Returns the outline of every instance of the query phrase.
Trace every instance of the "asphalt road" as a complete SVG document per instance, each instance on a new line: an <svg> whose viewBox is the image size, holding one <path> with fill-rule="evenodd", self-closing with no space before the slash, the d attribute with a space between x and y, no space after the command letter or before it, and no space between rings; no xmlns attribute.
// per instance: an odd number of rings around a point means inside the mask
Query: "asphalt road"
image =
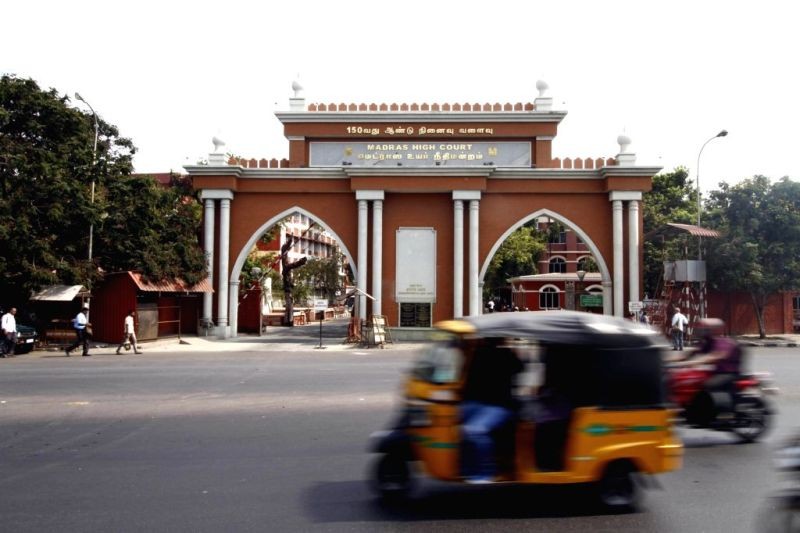
<svg viewBox="0 0 800 533"><path fill-rule="evenodd" d="M17 532L170 531L504 531L514 528L547 531L755 531L755 519L777 479L769 461L776 442L800 425L800 351L796 348L751 348L754 368L774 371L779 386L777 428L761 443L740 445L727 435L696 430L682 432L687 449L684 469L660 477L663 490L649 490L641 512L603 516L589 507L581 490L505 486L475 487L424 481L410 503L399 507L383 507L370 494L366 482L369 460L365 445L370 432L384 427L397 403L401 371L407 368L413 353L391 348L384 350L306 351L164 352L149 350L139 357L98 350L92 358L68 358L55 354L0 360L0 530Z"/></svg>

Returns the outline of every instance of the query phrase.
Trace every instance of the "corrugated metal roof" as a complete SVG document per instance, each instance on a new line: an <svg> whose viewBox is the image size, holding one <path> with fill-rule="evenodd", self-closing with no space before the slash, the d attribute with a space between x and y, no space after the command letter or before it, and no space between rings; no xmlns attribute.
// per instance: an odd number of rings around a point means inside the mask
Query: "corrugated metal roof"
<svg viewBox="0 0 800 533"><path fill-rule="evenodd" d="M151 282L145 281L140 273L134 272L128 272L138 289L145 292L162 292L185 293L190 292L194 293L201 292L199 293L214 292L206 278L194 285L189 285L179 278L157 282Z"/></svg>
<svg viewBox="0 0 800 533"><path fill-rule="evenodd" d="M645 235L645 240L651 240L657 237L669 237L684 233L694 236L708 238L719 238L721 234L717 231L695 225L674 223L667 223L667 224L657 229L652 231Z"/></svg>
<svg viewBox="0 0 800 533"><path fill-rule="evenodd" d="M53 285L44 288L32 296L30 299L37 301L63 301L67 302L72 300L82 293L88 296L89 292L81 285Z"/></svg>

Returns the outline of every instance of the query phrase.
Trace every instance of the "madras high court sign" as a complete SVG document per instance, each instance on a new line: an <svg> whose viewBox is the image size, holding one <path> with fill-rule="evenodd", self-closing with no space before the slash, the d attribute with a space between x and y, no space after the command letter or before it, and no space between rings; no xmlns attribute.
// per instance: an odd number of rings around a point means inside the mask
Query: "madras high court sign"
<svg viewBox="0 0 800 533"><path fill-rule="evenodd" d="M289 142L288 159L243 159L227 157L224 143L217 139L206 163L185 167L204 203L204 241L214 293L206 295L202 318L213 321L220 336L237 335L239 278L247 256L260 236L291 213L305 214L333 235L355 274L357 287L374 299L362 295L356 308L362 318L385 314L388 328L429 327L436 321L482 313L482 281L492 257L505 239L526 222L545 216L565 224L579 236L594 256L601 275L603 313L624 316L625 302L641 300L641 199L660 167L638 165L625 136L618 137L619 151L610 158L553 158L553 145L566 111L553 109L546 85L540 82L534 102L511 104L307 104L298 86L285 111L275 113ZM567 264L567 273L576 271L577 265Z"/></svg>

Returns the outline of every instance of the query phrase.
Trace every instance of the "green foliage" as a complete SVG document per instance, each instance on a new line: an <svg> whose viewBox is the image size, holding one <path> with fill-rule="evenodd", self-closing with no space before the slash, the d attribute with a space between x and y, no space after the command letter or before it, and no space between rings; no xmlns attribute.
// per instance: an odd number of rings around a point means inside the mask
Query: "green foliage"
<svg viewBox="0 0 800 533"><path fill-rule="evenodd" d="M191 197L183 195L180 184L165 188L150 176L123 176L108 184L104 202L108 210L100 225L95 227L95 261L107 271L133 270L142 272L147 279L158 280L180 277L189 283L196 283L205 277L205 255L198 243L197 230L200 226L202 215L200 205Z"/></svg>
<svg viewBox="0 0 800 533"><path fill-rule="evenodd" d="M141 271L150 279L179 276L190 282L199 281L205 274L205 263L196 235L200 213L198 204L189 196L190 184L176 182L173 189L161 189L153 179L131 176L134 147L130 140L119 136L117 128L97 117L98 134L96 156L93 151L95 135L95 117L74 107L68 97L59 95L55 90L44 91L33 81L5 75L0 78L0 250L0 292L7 303L24 303L32 291L53 283L93 285L105 272L133 269ZM89 261L89 229L94 227L93 261ZM90 198L93 182L96 190L94 201Z"/></svg>
<svg viewBox="0 0 800 533"><path fill-rule="evenodd" d="M763 310L770 295L778 292L800 289L800 281L797 275L800 264L800 184L784 178L774 184L765 176L756 176L733 186L722 182L720 190L711 192L708 208L710 223L722 232L722 238L710 240L707 261L710 285L716 289L727 291L744 291L751 295L759 325L761 335L765 336L763 317Z"/></svg>
<svg viewBox="0 0 800 533"><path fill-rule="evenodd" d="M599 268L593 256L585 256L580 262L579 260L578 268L583 270L586 272L599 272Z"/></svg>
<svg viewBox="0 0 800 533"><path fill-rule="evenodd" d="M342 270L342 263L343 257L340 253L335 256L327 258L312 258L295 272L296 288L305 287L309 292L312 291L319 295L325 295L329 303L333 303L336 297L336 291L343 291L343 279L340 274Z"/></svg>
<svg viewBox="0 0 800 533"><path fill-rule="evenodd" d="M276 287L275 280L281 278L278 272L274 269L274 265L277 259L277 252L260 253L252 252L246 258L240 274L240 281L239 292L243 293L254 287L267 276L273 278L273 291Z"/></svg>
<svg viewBox="0 0 800 533"><path fill-rule="evenodd" d="M525 225L509 235L493 256L485 276L484 291L484 297L487 298L497 294L500 289L508 286L508 279L516 276L533 274L537 274L537 261L546 250L547 234L538 231L534 225Z"/></svg>
<svg viewBox="0 0 800 533"><path fill-rule="evenodd" d="M680 167L671 172L659 174L653 177L651 191L644 194L643 201L643 229L645 234L662 227L668 223L677 223L692 224L696 223L697 209L696 205L697 193L690 179L686 168ZM653 297L658 297L657 291L663 272L663 261L687 258L691 252L696 255L696 239L684 237L662 241L644 241L644 292Z"/></svg>

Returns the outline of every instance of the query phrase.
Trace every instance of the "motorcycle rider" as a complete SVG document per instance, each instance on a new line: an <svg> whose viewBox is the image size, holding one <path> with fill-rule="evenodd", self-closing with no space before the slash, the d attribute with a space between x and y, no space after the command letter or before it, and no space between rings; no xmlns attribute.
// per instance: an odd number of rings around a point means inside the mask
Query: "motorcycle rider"
<svg viewBox="0 0 800 533"><path fill-rule="evenodd" d="M698 321L694 329L695 333L700 339L700 345L688 356L684 366L692 366L709 365L713 367L713 371L703 385L707 400L712 404L705 407L711 410L706 413L713 418L721 413L732 413L736 379L740 376L743 356L743 351L739 343L733 339L724 335L725 323L717 318L705 318Z"/></svg>

